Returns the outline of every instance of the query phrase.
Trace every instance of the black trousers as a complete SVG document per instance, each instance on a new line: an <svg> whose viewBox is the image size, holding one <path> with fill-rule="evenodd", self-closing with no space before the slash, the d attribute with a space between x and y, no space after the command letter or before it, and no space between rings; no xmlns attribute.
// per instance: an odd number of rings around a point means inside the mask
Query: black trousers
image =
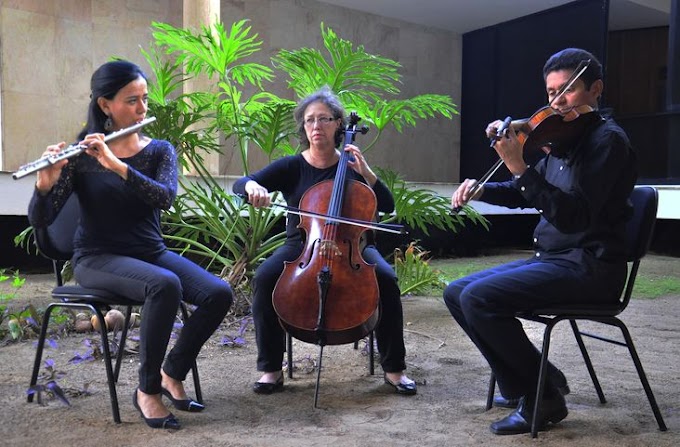
<svg viewBox="0 0 680 447"><path fill-rule="evenodd" d="M140 331L140 352L139 389L148 394L157 394L161 392L161 366L170 377L183 381L186 377L202 346L218 327L232 304L232 292L229 284L189 260L167 250L159 255L143 260L125 256L106 254L85 256L74 260L74 276L81 286L107 290L143 303ZM181 299L197 307L186 322L172 350L165 355Z"/></svg>
<svg viewBox="0 0 680 447"><path fill-rule="evenodd" d="M280 324L272 303L272 296L276 283L284 268L284 261L293 261L299 256L304 247L300 241L287 241L258 267L253 282L254 293L252 307L258 351L257 370L267 372L274 372L282 369L282 362L285 349L285 333ZM376 274L379 290L381 309L380 320L375 330L381 366L385 372L398 372L406 369L405 358L405 348L403 338L403 314L400 293L395 272L374 246L370 245L361 252L365 261L376 265Z"/></svg>
<svg viewBox="0 0 680 447"><path fill-rule="evenodd" d="M554 262L532 259L512 262L479 272L450 283L444 293L444 300L451 314L485 357L496 376L501 393L506 399L535 394L540 365L540 353L528 338L519 320L515 317L516 313L557 304L610 303L620 295L625 279L626 263L597 268L596 272L568 262ZM546 388L547 396L556 391Z"/></svg>

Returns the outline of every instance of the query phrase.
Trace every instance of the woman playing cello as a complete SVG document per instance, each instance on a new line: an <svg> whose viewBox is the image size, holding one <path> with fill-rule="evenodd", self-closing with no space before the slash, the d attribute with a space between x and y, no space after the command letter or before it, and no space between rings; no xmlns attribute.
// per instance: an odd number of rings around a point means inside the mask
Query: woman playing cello
<svg viewBox="0 0 680 447"><path fill-rule="evenodd" d="M318 182L334 178L341 154L336 148L342 140L345 112L337 97L327 88L323 88L300 101L294 113L304 151L297 155L284 157L255 173L240 179L234 184L233 191L237 194L247 195L250 203L256 207L269 206L271 191L281 191L289 207L298 207L303 194ZM304 249L304 236L298 227L300 217L289 213L286 230L286 242L261 264L254 277L254 294L252 307L258 351L257 369L265 374L253 385L253 391L260 394L269 394L283 390L282 362L284 350L284 334L272 302L272 295L277 282L284 269L284 261L293 262ZM396 275L389 264L383 258L370 240L361 253L367 263L374 264L378 283L381 317L376 329L376 335L381 365L385 374L384 379L398 394L411 395L416 394L416 384L405 375L405 350L403 336L403 315ZM358 147L348 143L343 149L351 154L354 161L349 160L348 176L371 187L377 198L377 209L382 212L393 212L394 202L390 192L370 168Z"/></svg>

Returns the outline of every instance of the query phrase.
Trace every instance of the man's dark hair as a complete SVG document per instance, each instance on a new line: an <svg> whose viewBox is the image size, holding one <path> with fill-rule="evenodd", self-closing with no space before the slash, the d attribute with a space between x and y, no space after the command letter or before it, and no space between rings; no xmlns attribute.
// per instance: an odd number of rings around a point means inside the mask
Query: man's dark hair
<svg viewBox="0 0 680 447"><path fill-rule="evenodd" d="M543 76L545 81L549 73L561 70L575 70L581 61L591 59L590 64L580 77L583 81L587 90L588 90L594 81L603 79L603 72L602 65L595 56L586 50L575 48L568 48L554 54L548 59L543 68Z"/></svg>

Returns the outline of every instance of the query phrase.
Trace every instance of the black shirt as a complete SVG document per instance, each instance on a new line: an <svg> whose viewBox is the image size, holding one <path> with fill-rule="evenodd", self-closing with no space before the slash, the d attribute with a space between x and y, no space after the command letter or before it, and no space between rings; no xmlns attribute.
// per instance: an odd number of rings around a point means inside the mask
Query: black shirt
<svg viewBox="0 0 680 447"><path fill-rule="evenodd" d="M534 169L529 169L518 179L506 182L485 184L482 200L489 203L509 207L536 208L540 214L540 220L534 232L535 257L539 259L562 259L582 264L600 261L610 263L625 262L624 240L625 236L625 223L633 213L629 197L637 179L636 158L625 132L611 119L602 119L582 140L580 144L561 158L548 155L538 162Z"/></svg>

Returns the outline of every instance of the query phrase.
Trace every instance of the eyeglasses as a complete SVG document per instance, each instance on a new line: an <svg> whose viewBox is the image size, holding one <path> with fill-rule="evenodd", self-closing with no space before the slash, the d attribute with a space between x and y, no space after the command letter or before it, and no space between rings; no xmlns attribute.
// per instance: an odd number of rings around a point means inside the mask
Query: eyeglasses
<svg viewBox="0 0 680 447"><path fill-rule="evenodd" d="M317 124L317 122L322 126L327 125L332 122L336 120L336 118L335 118L323 116L315 118L310 117L305 119L303 124L307 127L313 127L316 122Z"/></svg>

